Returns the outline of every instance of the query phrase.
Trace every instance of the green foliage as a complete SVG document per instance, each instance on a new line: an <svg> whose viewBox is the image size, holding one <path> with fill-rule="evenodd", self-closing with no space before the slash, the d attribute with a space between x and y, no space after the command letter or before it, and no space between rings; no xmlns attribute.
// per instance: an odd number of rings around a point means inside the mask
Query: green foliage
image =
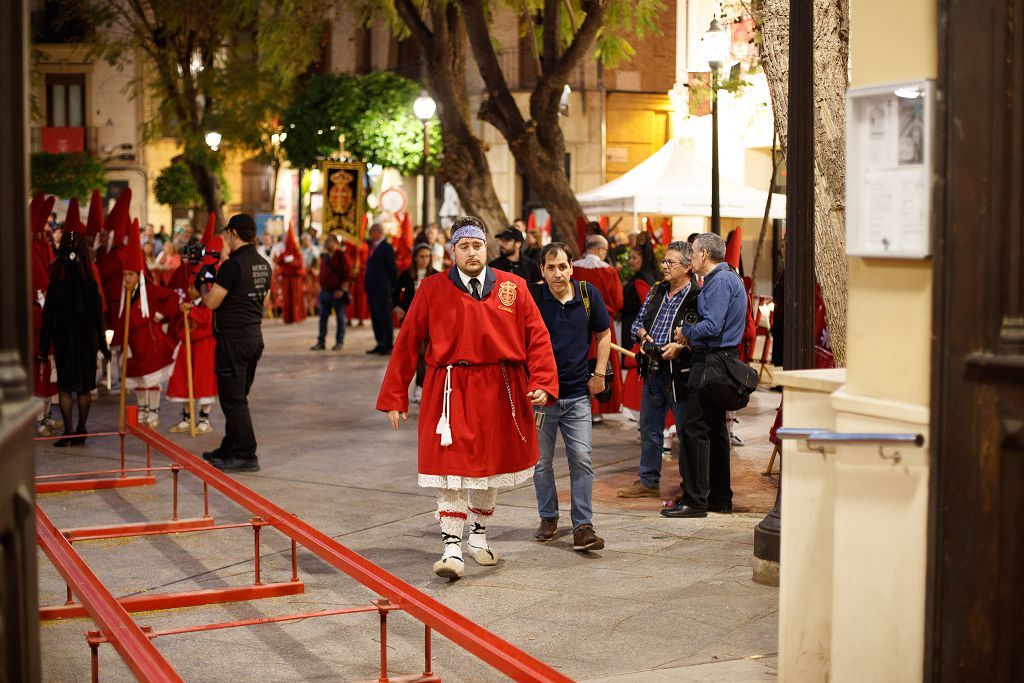
<svg viewBox="0 0 1024 683"><path fill-rule="evenodd" d="M158 202L165 205L174 206L196 207L203 205L203 199L199 191L195 180L186 164L179 161L171 164L161 171L154 182L154 195Z"/></svg>
<svg viewBox="0 0 1024 683"><path fill-rule="evenodd" d="M325 74L312 77L297 94L282 120L287 137L281 145L293 165L300 168L312 167L318 159L337 152L339 135L345 135L345 149L356 158L364 162L394 168L406 175L421 173L423 162L423 124L413 114L413 104L421 89L419 84L390 72L373 72L362 77L343 74ZM436 170L440 162L442 143L440 127L435 120L430 128L430 155L427 163L430 170Z"/></svg>
<svg viewBox="0 0 1024 683"><path fill-rule="evenodd" d="M106 168L100 160L85 152L65 153L55 154L43 152L32 154L30 159L31 171L31 187L33 192L38 191L67 199L74 197L87 198L93 189L104 189L106 185Z"/></svg>

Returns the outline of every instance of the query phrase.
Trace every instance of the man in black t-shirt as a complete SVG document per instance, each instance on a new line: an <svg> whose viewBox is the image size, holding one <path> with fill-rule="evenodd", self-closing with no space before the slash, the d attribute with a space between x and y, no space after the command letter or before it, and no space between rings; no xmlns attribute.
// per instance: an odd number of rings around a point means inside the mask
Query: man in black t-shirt
<svg viewBox="0 0 1024 683"><path fill-rule="evenodd" d="M214 274L211 269L204 269L199 276L203 303L214 312L213 326L216 339L215 365L220 403L226 419L225 434L220 447L203 455L212 465L225 472L254 472L259 470L255 439L247 399L264 346L261 327L265 297L270 289L271 266L255 249L256 229L254 219L246 214L235 214L221 234L231 255Z"/></svg>
<svg viewBox="0 0 1024 683"><path fill-rule="evenodd" d="M540 266L534 261L521 253L524 240L523 233L514 227L509 227L497 234L496 238L499 246L500 256L489 263L490 267L518 275L529 283L537 283L542 279Z"/></svg>

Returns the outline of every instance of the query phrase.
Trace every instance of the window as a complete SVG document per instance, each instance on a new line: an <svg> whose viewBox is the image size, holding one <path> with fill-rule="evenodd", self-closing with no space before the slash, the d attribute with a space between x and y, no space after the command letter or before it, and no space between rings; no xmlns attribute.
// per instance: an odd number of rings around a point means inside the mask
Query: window
<svg viewBox="0 0 1024 683"><path fill-rule="evenodd" d="M47 127L85 127L85 74L47 74L46 79L46 96Z"/></svg>

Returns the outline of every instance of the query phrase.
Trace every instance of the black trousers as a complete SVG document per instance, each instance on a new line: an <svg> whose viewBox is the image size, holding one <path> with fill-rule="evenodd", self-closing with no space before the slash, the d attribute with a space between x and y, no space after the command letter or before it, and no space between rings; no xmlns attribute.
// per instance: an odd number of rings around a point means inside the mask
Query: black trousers
<svg viewBox="0 0 1024 683"><path fill-rule="evenodd" d="M731 447L725 410L702 396L698 385L703 373L706 355L702 353L696 353L691 368L691 376L685 413L686 423L684 428L685 448L684 494L683 504L699 509L707 509L709 505L716 507L731 507L733 494L731 487L730 456ZM718 351L718 353L731 353L728 351Z"/></svg>
<svg viewBox="0 0 1024 683"><path fill-rule="evenodd" d="M390 294L368 294L367 298L377 347L382 350L391 350L393 345L393 328L391 298Z"/></svg>
<svg viewBox="0 0 1024 683"><path fill-rule="evenodd" d="M216 339L215 366L220 404L226 419L225 432L220 448L223 457L252 458L256 457L257 444L253 429L247 398L253 382L256 368L264 347L261 336L241 339Z"/></svg>

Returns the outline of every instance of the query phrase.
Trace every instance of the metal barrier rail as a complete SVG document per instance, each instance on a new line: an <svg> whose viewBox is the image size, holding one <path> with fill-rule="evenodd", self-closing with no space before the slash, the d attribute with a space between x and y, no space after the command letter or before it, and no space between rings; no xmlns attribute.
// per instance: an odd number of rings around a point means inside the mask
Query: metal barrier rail
<svg viewBox="0 0 1024 683"><path fill-rule="evenodd" d="M184 681L156 648L148 637L103 585L43 511L36 503L36 522L38 543L68 584L73 587L88 614L99 627L102 634L115 648L135 676L141 681Z"/></svg>
<svg viewBox="0 0 1024 683"><path fill-rule="evenodd" d="M569 678L374 564L317 529L290 514L188 451L148 428L140 427L129 420L127 431L147 444L147 451L152 448L191 473L308 550L438 633L516 681L572 681Z"/></svg>

